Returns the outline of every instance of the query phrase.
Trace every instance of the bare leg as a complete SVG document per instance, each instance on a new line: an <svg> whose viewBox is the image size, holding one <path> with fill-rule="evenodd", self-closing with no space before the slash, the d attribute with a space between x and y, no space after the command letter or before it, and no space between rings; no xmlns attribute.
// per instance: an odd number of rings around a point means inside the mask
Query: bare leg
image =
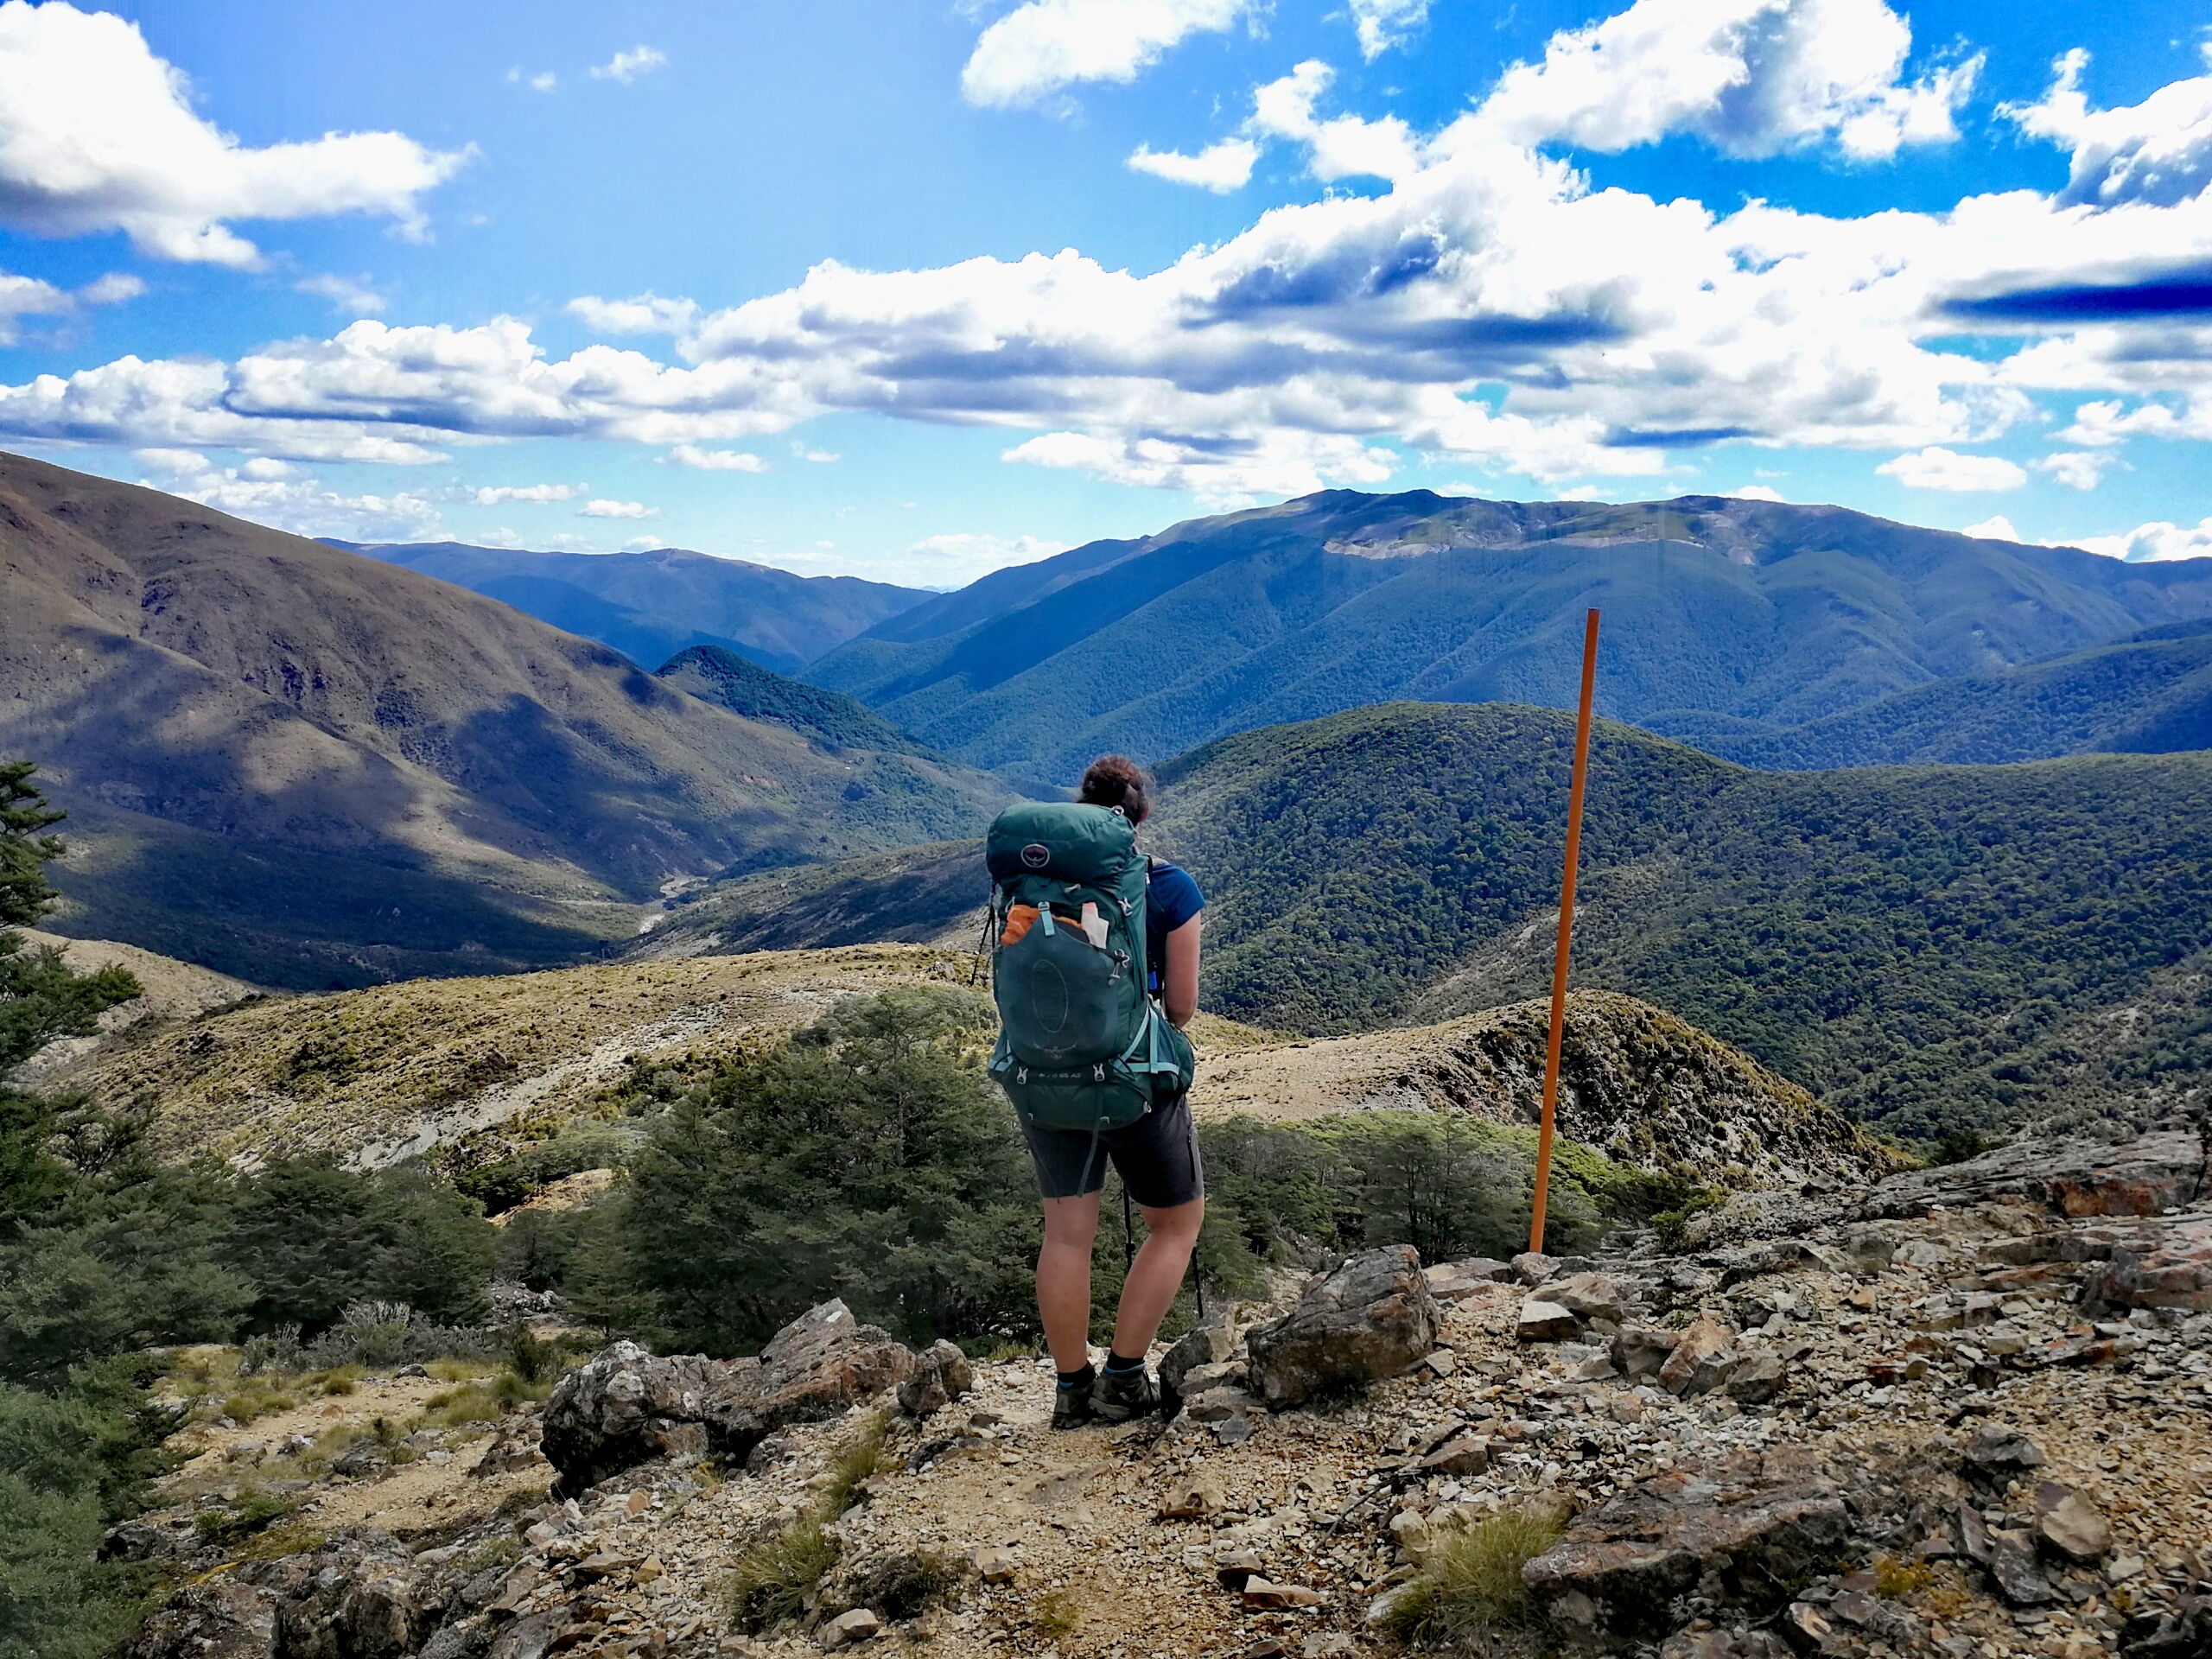
<svg viewBox="0 0 2212 1659"><path fill-rule="evenodd" d="M1043 1200L1045 1236L1036 1274L1039 1305L1048 1345L1057 1370L1074 1373L1089 1363L1088 1338L1091 1296L1090 1283L1093 1243L1098 1220L1101 1193L1094 1192L1081 1197Z"/></svg>
<svg viewBox="0 0 2212 1659"><path fill-rule="evenodd" d="M1141 1207L1148 1235L1132 1262L1121 1298L1112 1348L1116 1354L1139 1358L1147 1352L1181 1285L1205 1212L1203 1197L1170 1208ZM1097 1206L1093 1199L1090 1221L1095 1229Z"/></svg>

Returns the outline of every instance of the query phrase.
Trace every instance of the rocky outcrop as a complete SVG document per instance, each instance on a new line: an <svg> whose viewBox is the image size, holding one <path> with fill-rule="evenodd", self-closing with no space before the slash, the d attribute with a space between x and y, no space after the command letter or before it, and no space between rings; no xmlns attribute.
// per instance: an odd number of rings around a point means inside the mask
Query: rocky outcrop
<svg viewBox="0 0 2212 1659"><path fill-rule="evenodd" d="M1961 1163L1892 1176L1878 1184L1865 1205L1869 1214L1892 1217L1923 1216L1932 1208L1958 1209L1985 1202L2007 1201L2045 1206L2070 1218L2158 1215L2185 1207L2207 1192L2207 1152L2203 1140L2196 1131L2160 1131L2115 1146L2088 1140L2024 1139Z"/></svg>
<svg viewBox="0 0 2212 1659"><path fill-rule="evenodd" d="M2091 1274L2085 1299L2092 1307L2102 1309L2152 1308L2212 1313L2212 1216L2180 1221L2149 1236L2114 1241L2108 1259Z"/></svg>
<svg viewBox="0 0 2212 1659"><path fill-rule="evenodd" d="M1669 1610L1676 1599L1699 1590L1758 1611L1771 1611L1836 1557L1851 1529L1843 1492L1807 1452L1789 1449L1737 1456L1707 1471L1676 1471L1645 1480L1573 1522L1554 1547L1526 1564L1523 1581L1556 1624L1586 1636L1652 1636L1672 1628Z"/></svg>
<svg viewBox="0 0 2212 1659"><path fill-rule="evenodd" d="M1420 1363L1435 1344L1437 1307L1412 1246L1391 1246L1346 1257L1308 1287L1288 1315L1248 1332L1251 1385L1269 1406L1280 1408L1299 1403L1332 1388L1355 1387L1402 1373Z"/></svg>
<svg viewBox="0 0 2212 1659"><path fill-rule="evenodd" d="M256 1588L233 1581L188 1585L149 1618L124 1652L125 1659L271 1659L276 1653L276 1605L272 1598Z"/></svg>
<svg viewBox="0 0 2212 1659"><path fill-rule="evenodd" d="M713 1456L740 1462L769 1433L791 1424L823 1421L861 1400L912 1379L923 1366L917 1355L879 1328L859 1324L840 1300L818 1306L778 1332L757 1357L718 1362L702 1356L655 1357L634 1343L619 1342L562 1379L544 1408L542 1450L559 1475L559 1491L569 1493L625 1468L660 1457Z"/></svg>

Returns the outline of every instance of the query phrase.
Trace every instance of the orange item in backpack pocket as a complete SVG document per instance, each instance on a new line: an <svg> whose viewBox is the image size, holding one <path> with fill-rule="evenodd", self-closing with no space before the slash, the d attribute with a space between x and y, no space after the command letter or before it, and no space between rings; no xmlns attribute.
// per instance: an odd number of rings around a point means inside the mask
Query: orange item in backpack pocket
<svg viewBox="0 0 2212 1659"><path fill-rule="evenodd" d="M1038 907L1026 905L1015 905L1009 910L1006 926L1000 942L1002 947L1013 945L1024 937L1038 919Z"/></svg>

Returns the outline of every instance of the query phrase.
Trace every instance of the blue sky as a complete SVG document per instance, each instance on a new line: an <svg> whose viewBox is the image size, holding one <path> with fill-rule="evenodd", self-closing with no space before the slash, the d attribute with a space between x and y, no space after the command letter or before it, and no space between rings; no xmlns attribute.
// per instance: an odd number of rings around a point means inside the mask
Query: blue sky
<svg viewBox="0 0 2212 1659"><path fill-rule="evenodd" d="M1453 0L1004 0L990 4L640 5L149 4L98 12L8 0L0 32L0 443L314 534L610 550L657 541L785 565L942 587L1074 543L1328 486L1612 499L1748 491L2143 557L2212 552L2212 89L2202 5L1885 4L1882 0L1619 0L1605 8Z"/></svg>

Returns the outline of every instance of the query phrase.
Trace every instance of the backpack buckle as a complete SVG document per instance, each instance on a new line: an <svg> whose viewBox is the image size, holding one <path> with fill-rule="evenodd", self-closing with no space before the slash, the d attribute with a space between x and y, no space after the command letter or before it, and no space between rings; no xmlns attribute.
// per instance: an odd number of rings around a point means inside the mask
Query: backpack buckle
<svg viewBox="0 0 2212 1659"><path fill-rule="evenodd" d="M1102 1084L1105 1081L1105 1069L1102 1062L1093 1065L1093 1082Z"/></svg>

